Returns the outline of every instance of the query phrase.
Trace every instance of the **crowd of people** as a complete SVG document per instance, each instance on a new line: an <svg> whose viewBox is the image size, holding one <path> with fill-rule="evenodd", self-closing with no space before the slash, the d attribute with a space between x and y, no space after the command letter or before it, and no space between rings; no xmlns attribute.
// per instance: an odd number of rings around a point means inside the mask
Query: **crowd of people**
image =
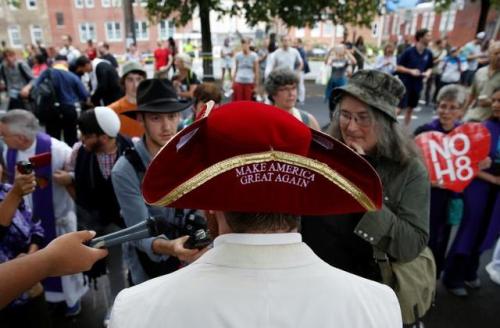
<svg viewBox="0 0 500 328"><path fill-rule="evenodd" d="M484 32L461 48L450 46L445 39L432 42L429 30L416 31L414 46L401 47L387 43L371 69L363 69L369 64L363 39L334 46L323 61L329 76L325 90L331 121L324 134L315 116L301 108L307 95L303 78L310 70L302 41L281 36L278 47L273 37L257 50L250 39L242 38L236 52L227 39L222 50L222 84L202 81L193 70L193 48L178 52L174 39L157 42L152 79L133 44L127 51L125 64L120 65L106 44L89 41L84 52L73 47L71 36L65 36L61 48L33 46L23 60L13 49L5 48L0 69L0 88L8 97L7 112L0 117L1 152L0 163L0 262L12 263L9 270L23 270L17 263L41 266L40 258L57 264L58 247L72 246L83 259L79 266L60 255L60 269L44 268L37 275L19 274L31 284L20 293L4 292L15 300L1 300L0 321L2 327L50 327L52 309L62 306L66 316L76 316L81 311L81 298L102 275L109 275L108 306L104 324L113 327L155 326L167 319L175 326L225 322L229 325L268 326L316 322L319 327L335 321L346 327L401 327L403 323L419 326L429 304L416 310L379 282L395 287L385 276L389 263L413 263L433 252L429 272L455 296L468 296L468 288L480 288L478 273L480 255L494 246L500 232L500 41L486 42ZM448 133L465 122L480 122L490 131L492 143L488 157L480 161L478 177L460 194L432 184L412 137L431 131ZM183 225L190 210L197 210L218 235L211 250L186 247L188 236L180 235L177 227L160 236L138 240L97 252L80 244L94 235L74 232L89 229L101 236L139 223L150 217L160 217L174 227ZM408 135L408 125L420 99L436 105L437 118ZM500 284L500 242L487 269L493 281ZM232 98L222 105L226 75L231 80ZM21 172L17 163L33 162L34 173ZM194 303L205 306L201 314L188 316ZM455 240L449 241L452 225L459 225ZM405 110L404 124L398 123L398 113ZM355 308L359 315L354 323L350 314ZM216 292L219 300L206 302ZM0 264L0 275L8 271ZM36 164L49 155L44 165ZM457 215L456 202L462 203Z"/></svg>

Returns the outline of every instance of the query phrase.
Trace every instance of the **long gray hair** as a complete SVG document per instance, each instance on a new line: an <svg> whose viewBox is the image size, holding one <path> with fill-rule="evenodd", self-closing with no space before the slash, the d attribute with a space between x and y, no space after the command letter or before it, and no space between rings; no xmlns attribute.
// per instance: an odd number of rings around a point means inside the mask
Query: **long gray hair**
<svg viewBox="0 0 500 328"><path fill-rule="evenodd" d="M388 116L372 106L368 106L368 112L374 123L375 132L377 136L377 142L374 156L378 158L382 157L399 163L404 166L413 158L420 158L420 153L417 149L412 139L404 132L399 123L391 120ZM328 133L344 143L340 128L340 100L337 105L332 117L331 123L328 129Z"/></svg>

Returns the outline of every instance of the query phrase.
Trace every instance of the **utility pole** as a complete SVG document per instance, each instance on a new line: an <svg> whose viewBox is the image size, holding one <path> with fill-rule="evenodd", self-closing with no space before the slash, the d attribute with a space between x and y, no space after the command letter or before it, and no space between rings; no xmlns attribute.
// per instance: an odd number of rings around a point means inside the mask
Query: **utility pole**
<svg viewBox="0 0 500 328"><path fill-rule="evenodd" d="M123 0L124 20L125 29L126 43L126 47L129 47L131 43L132 44L136 44L135 23L133 8L132 4L132 0Z"/></svg>

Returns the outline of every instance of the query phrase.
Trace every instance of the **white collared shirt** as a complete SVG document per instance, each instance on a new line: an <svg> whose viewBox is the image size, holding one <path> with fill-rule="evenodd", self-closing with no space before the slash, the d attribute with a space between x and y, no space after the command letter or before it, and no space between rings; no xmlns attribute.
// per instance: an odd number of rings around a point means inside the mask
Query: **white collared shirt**
<svg viewBox="0 0 500 328"><path fill-rule="evenodd" d="M239 233L230 233L228 234L219 235L214 241L214 247L216 247L226 243L234 244L251 245L281 245L299 243L303 240L300 233L275 233L261 234Z"/></svg>

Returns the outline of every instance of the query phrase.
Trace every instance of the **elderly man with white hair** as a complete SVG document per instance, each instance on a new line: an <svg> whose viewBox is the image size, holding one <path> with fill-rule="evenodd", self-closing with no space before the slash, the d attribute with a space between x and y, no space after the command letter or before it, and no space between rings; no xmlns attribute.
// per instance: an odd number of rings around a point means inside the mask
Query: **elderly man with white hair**
<svg viewBox="0 0 500 328"><path fill-rule="evenodd" d="M33 212L33 218L41 220L45 233L44 246L58 236L77 230L75 210L73 201L65 187L60 183L61 171L71 154L71 149L67 144L39 131L38 121L32 113L24 110L15 109L10 111L0 118L0 133L7 147L2 154L5 161L9 182L13 181L16 170L16 163L20 161L27 161L34 156L50 152L50 161L44 166L34 168L38 182L38 186L33 194L25 196L25 200ZM80 299L88 289L84 282L82 274L65 276L61 278L49 278L43 281L47 302L65 302L67 307L66 314L70 316L78 314L80 310Z"/></svg>

